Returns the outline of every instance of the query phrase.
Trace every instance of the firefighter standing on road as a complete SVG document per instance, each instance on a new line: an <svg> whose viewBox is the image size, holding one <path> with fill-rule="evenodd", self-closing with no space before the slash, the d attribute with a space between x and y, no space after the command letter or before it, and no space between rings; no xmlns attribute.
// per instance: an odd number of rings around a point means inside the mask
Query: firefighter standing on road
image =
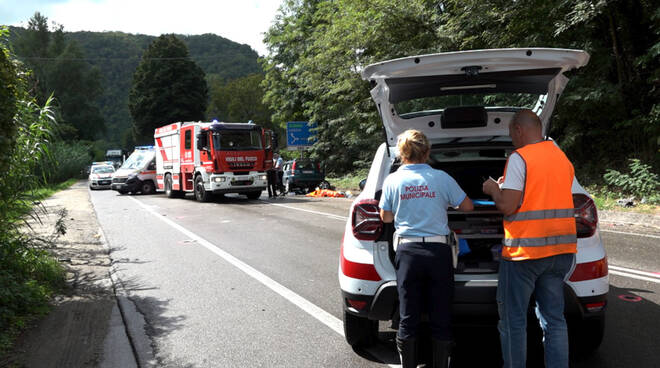
<svg viewBox="0 0 660 368"><path fill-rule="evenodd" d="M416 336L422 310L428 310L432 335L433 367L447 367L452 340L450 316L453 292L453 275L452 252L447 239L450 232L447 222L447 206L457 207L462 211L472 211L473 204L453 178L443 171L434 169L427 164L430 153L429 141L424 134L415 130L408 130L399 136L397 144L403 165L385 179L379 206L382 220L387 223L394 222L396 249L395 265L400 305L400 322L396 341L403 368L417 367L416 346ZM421 303L427 299L430 305L426 308Z"/></svg>
<svg viewBox="0 0 660 368"><path fill-rule="evenodd" d="M490 178L483 183L483 192L493 197L497 207L504 215L503 223L505 235L499 271L497 298L500 319L498 327L500 334L503 361L505 367L526 367L526 320L530 298L533 293L536 300L536 313L544 334L545 368L568 368L568 341L567 328L564 316L564 281L574 266L577 240L571 187L574 180L574 170L572 164L560 149L551 141L543 139L541 120L532 110L521 110L514 116L509 128L509 134L516 150L508 159L504 175L497 182Z"/></svg>

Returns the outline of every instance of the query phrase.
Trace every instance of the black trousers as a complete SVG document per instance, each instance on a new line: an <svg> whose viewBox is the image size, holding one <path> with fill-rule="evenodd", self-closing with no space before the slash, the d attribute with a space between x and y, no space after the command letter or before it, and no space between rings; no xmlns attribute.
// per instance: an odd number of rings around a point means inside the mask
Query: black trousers
<svg viewBox="0 0 660 368"><path fill-rule="evenodd" d="M267 177L268 185L267 183L268 192L268 196L270 197L277 196L276 189L277 179L277 175L275 170L268 170L267 173Z"/></svg>
<svg viewBox="0 0 660 368"><path fill-rule="evenodd" d="M440 243L403 243L398 245L395 260L400 317L399 329L397 334L400 339L407 339L416 337L422 313L428 313L429 317L432 337L439 340L451 340L451 309L454 286L454 279L451 250L448 245Z"/></svg>

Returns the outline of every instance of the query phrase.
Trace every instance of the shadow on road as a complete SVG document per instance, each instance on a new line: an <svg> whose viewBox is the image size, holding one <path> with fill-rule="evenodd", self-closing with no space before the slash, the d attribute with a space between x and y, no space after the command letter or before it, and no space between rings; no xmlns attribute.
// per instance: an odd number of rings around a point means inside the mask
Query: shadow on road
<svg viewBox="0 0 660 368"><path fill-rule="evenodd" d="M571 368L656 367L660 365L657 336L660 332L660 306L644 297L653 291L642 289L624 289L610 286L606 324L605 336L600 348L590 355L581 357L571 355ZM495 320L491 319L469 321L462 320L454 328L456 347L452 356L452 368L466 367L502 367L499 337ZM379 333L379 340L376 345L367 349L355 349L356 353L367 360L388 364L399 364L395 341L395 331L390 330ZM531 317L527 321L530 327L528 342L528 368L543 367L543 350L541 342L542 337L535 318ZM641 297L635 298L625 297L631 295Z"/></svg>

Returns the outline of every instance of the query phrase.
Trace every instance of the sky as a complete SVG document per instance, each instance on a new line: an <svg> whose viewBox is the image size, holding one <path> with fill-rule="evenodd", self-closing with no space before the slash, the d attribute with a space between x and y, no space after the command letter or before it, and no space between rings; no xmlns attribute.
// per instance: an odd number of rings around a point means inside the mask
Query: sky
<svg viewBox="0 0 660 368"><path fill-rule="evenodd" d="M49 22L55 22L64 26L64 31L119 31L127 33L137 33L157 36L164 33L173 33L189 35L212 33L242 44L248 44L262 56L268 53L262 41L263 35L271 25L283 0L0 0L0 25L26 26L30 17L37 11L48 18Z"/></svg>

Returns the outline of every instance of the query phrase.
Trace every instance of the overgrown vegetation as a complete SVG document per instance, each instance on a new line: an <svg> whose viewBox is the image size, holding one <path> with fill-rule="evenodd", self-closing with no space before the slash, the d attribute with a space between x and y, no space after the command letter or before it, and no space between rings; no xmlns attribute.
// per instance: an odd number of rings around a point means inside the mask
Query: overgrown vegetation
<svg viewBox="0 0 660 368"><path fill-rule="evenodd" d="M0 95L0 108L10 114L1 116L3 140L9 143L0 150L0 161L3 165L0 180L0 356L9 348L13 337L34 316L46 312L48 299L63 283L64 273L61 267L47 252L46 248L52 245L54 238L66 230L60 225L49 238L40 238L25 229L30 218L37 221L44 210L35 203L49 192L43 189L46 184L47 170L45 164L52 156L49 142L53 138L56 125L55 115L51 107L52 98L48 98L42 106L37 103L35 96L29 94L27 77L30 72L11 55L6 43L7 30L0 28L0 74L4 86L11 92Z"/></svg>
<svg viewBox="0 0 660 368"><path fill-rule="evenodd" d="M608 169L604 177L606 183L615 188L620 192L626 195L631 195L641 201L652 204L660 204L660 182L658 174L652 172L650 165L644 164L638 159L629 159L629 173L622 173L616 170Z"/></svg>

